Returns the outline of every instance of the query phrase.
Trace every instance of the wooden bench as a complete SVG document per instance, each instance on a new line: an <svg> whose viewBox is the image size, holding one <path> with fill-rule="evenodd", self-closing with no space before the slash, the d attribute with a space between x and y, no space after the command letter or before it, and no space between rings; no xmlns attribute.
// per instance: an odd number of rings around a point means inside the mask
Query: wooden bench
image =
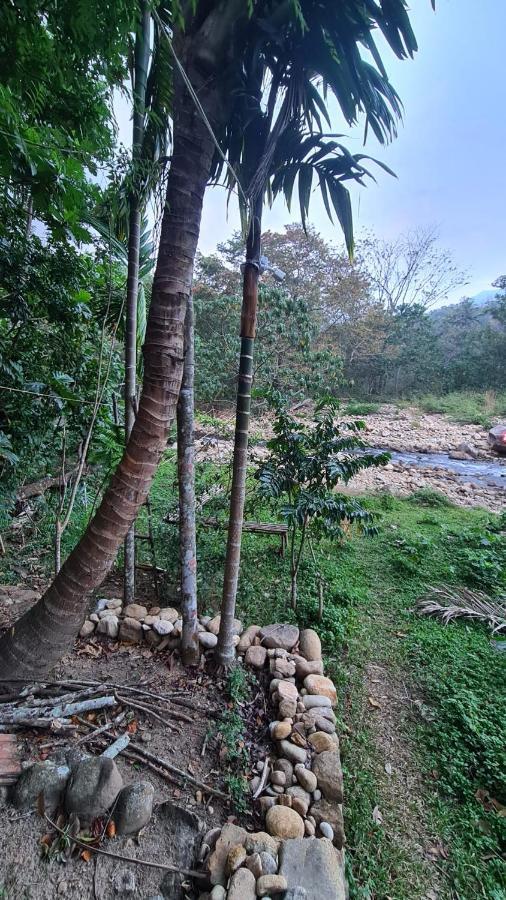
<svg viewBox="0 0 506 900"><path fill-rule="evenodd" d="M265 523L250 521L243 522L243 531L258 534L267 534L278 535L280 538L280 556L283 556L287 546L288 534L288 527L286 524L272 523ZM220 520L216 517L208 517L200 520L200 524L206 527L210 527L228 529L228 521Z"/></svg>

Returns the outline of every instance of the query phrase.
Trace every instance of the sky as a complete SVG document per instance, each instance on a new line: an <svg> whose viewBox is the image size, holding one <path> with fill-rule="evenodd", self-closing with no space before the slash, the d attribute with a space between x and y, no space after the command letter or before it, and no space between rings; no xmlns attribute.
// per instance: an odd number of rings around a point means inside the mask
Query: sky
<svg viewBox="0 0 506 900"><path fill-rule="evenodd" d="M437 0L434 14L429 0L412 0L410 16L420 49L413 60L399 61L386 47L383 53L390 79L404 103L404 119L397 138L389 147L382 147L373 139L367 141L366 152L385 162L398 175L395 179L378 169L377 183L353 190L353 206L356 231L371 230L384 239L395 239L402 231L420 226L437 226L441 246L452 252L458 268L468 273L469 282L449 295L447 302L456 302L463 294L470 296L489 288L496 277L506 273L506 166L504 162L506 143L506 78L504 74L504 35L506 31L506 2L502 0ZM236 206L232 197L227 218L225 190L218 188L207 190L202 223L200 249L206 253L214 251L218 239L226 239L238 225ZM336 226L330 223L315 192L309 220L326 239L340 244L342 238ZM286 223L297 219L297 206L289 213L280 199L264 216L264 228L281 231ZM347 144L352 152L362 152L363 127L348 133Z"/></svg>

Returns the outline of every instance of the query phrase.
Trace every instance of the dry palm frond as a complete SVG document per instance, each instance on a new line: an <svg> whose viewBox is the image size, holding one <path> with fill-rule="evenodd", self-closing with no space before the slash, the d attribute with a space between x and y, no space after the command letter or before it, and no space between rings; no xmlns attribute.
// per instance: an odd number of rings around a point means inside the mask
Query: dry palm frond
<svg viewBox="0 0 506 900"><path fill-rule="evenodd" d="M465 588L457 588L444 585L437 587L430 587L428 593L417 602L417 609L423 615L440 617L446 626L452 619L460 617L479 620L487 623L495 634L506 629L506 603L504 599L493 599L483 592L475 591Z"/></svg>

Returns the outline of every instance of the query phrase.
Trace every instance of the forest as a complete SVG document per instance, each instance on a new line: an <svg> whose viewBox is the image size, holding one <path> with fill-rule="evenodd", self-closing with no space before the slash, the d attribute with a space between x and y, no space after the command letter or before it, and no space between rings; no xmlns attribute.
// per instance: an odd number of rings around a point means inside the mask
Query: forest
<svg viewBox="0 0 506 900"><path fill-rule="evenodd" d="M107 0L9 0L0 7L0 788L12 784L1 739L36 766L81 743L101 755L105 740L120 742L122 776L148 766L155 793L200 815L208 829L222 822L288 841L316 836L333 847L332 898L422 900L504 896L505 710L504 647L506 572L503 462L489 445L488 430L506 423L506 274L492 271L486 300L466 296L469 273L461 270L434 225L416 221L393 239L353 226L353 196L373 183L387 193L392 173L380 155L402 125L402 98L388 78L389 59L409 61L419 51L405 0L332 3L309 0ZM158 846L148 825L147 845L120 845L120 815L110 803L77 831L69 807L50 818L46 784L30 800L48 834L35 834L34 820L5 816L5 861L0 866L0 897L157 897L158 883L131 867L133 890L122 889L101 850L125 863L124 849L180 873L160 895L177 898L317 897L276 848L273 871L251 860L267 851L241 837L244 856L213 881L224 829L198 863ZM218 187L239 210L240 231L216 221L214 253L198 248L204 196ZM29 828L32 852L25 895L15 853ZM352 152L348 135L365 128L375 138L375 153ZM317 194L336 235L328 241L311 220ZM51 725L30 719L49 697L59 704ZM284 203L287 225L280 231L268 226L271 205ZM117 112L127 105L129 142L121 144ZM99 701L108 684L115 710L79 704ZM294 812L286 834L270 810ZM307 723L315 699L331 715ZM335 758L331 788L320 757ZM286 761L295 786L284 790Z"/></svg>

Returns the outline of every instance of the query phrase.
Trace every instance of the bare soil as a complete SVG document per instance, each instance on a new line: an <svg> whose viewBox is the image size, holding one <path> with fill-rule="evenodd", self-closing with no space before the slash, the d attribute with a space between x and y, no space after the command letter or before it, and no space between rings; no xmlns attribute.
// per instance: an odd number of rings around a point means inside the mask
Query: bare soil
<svg viewBox="0 0 506 900"><path fill-rule="evenodd" d="M225 682L203 662L199 668L185 671L174 652L155 652L142 645L129 645L93 638L78 641L72 653L67 654L52 677L56 680L99 681L138 687L154 695L175 694L176 703L159 703L158 713L169 722L167 726L136 709L125 707L131 715L131 747L136 745L169 762L211 787L228 793L224 779L223 748L217 737L219 718L226 706ZM117 895L117 880L131 872L136 884L135 898L147 898L159 894L164 871L96 856L86 863L79 855L64 864L56 861L47 862L41 858L41 838L52 829L36 813L20 814L8 803L4 787L0 802L0 897L10 900L52 900L61 896L70 900L109 900ZM122 837L104 840L102 848L114 853L159 863L173 863L174 836L170 822L160 805L168 800L199 817L203 831L232 819L253 828L256 824L251 813L237 817L230 803L206 794L178 777L164 777L146 766L119 756L117 762L126 783L141 779L150 781L155 789L155 812L151 821L138 840ZM82 729L74 736L57 737L32 731L18 735L19 752L23 762L57 758L86 732ZM246 725L246 743L253 760L266 754L268 721L263 689L259 686L252 699L242 710ZM13 620L32 602L33 598L3 609L3 623ZM100 596L120 596L120 575L116 574L101 588ZM148 577L141 581L138 600L155 603ZM85 744L85 751L98 754L103 750L103 735L93 744ZM98 726L108 720L99 712L92 724ZM188 880L188 898L195 896ZM144 697L131 697L141 703Z"/></svg>

